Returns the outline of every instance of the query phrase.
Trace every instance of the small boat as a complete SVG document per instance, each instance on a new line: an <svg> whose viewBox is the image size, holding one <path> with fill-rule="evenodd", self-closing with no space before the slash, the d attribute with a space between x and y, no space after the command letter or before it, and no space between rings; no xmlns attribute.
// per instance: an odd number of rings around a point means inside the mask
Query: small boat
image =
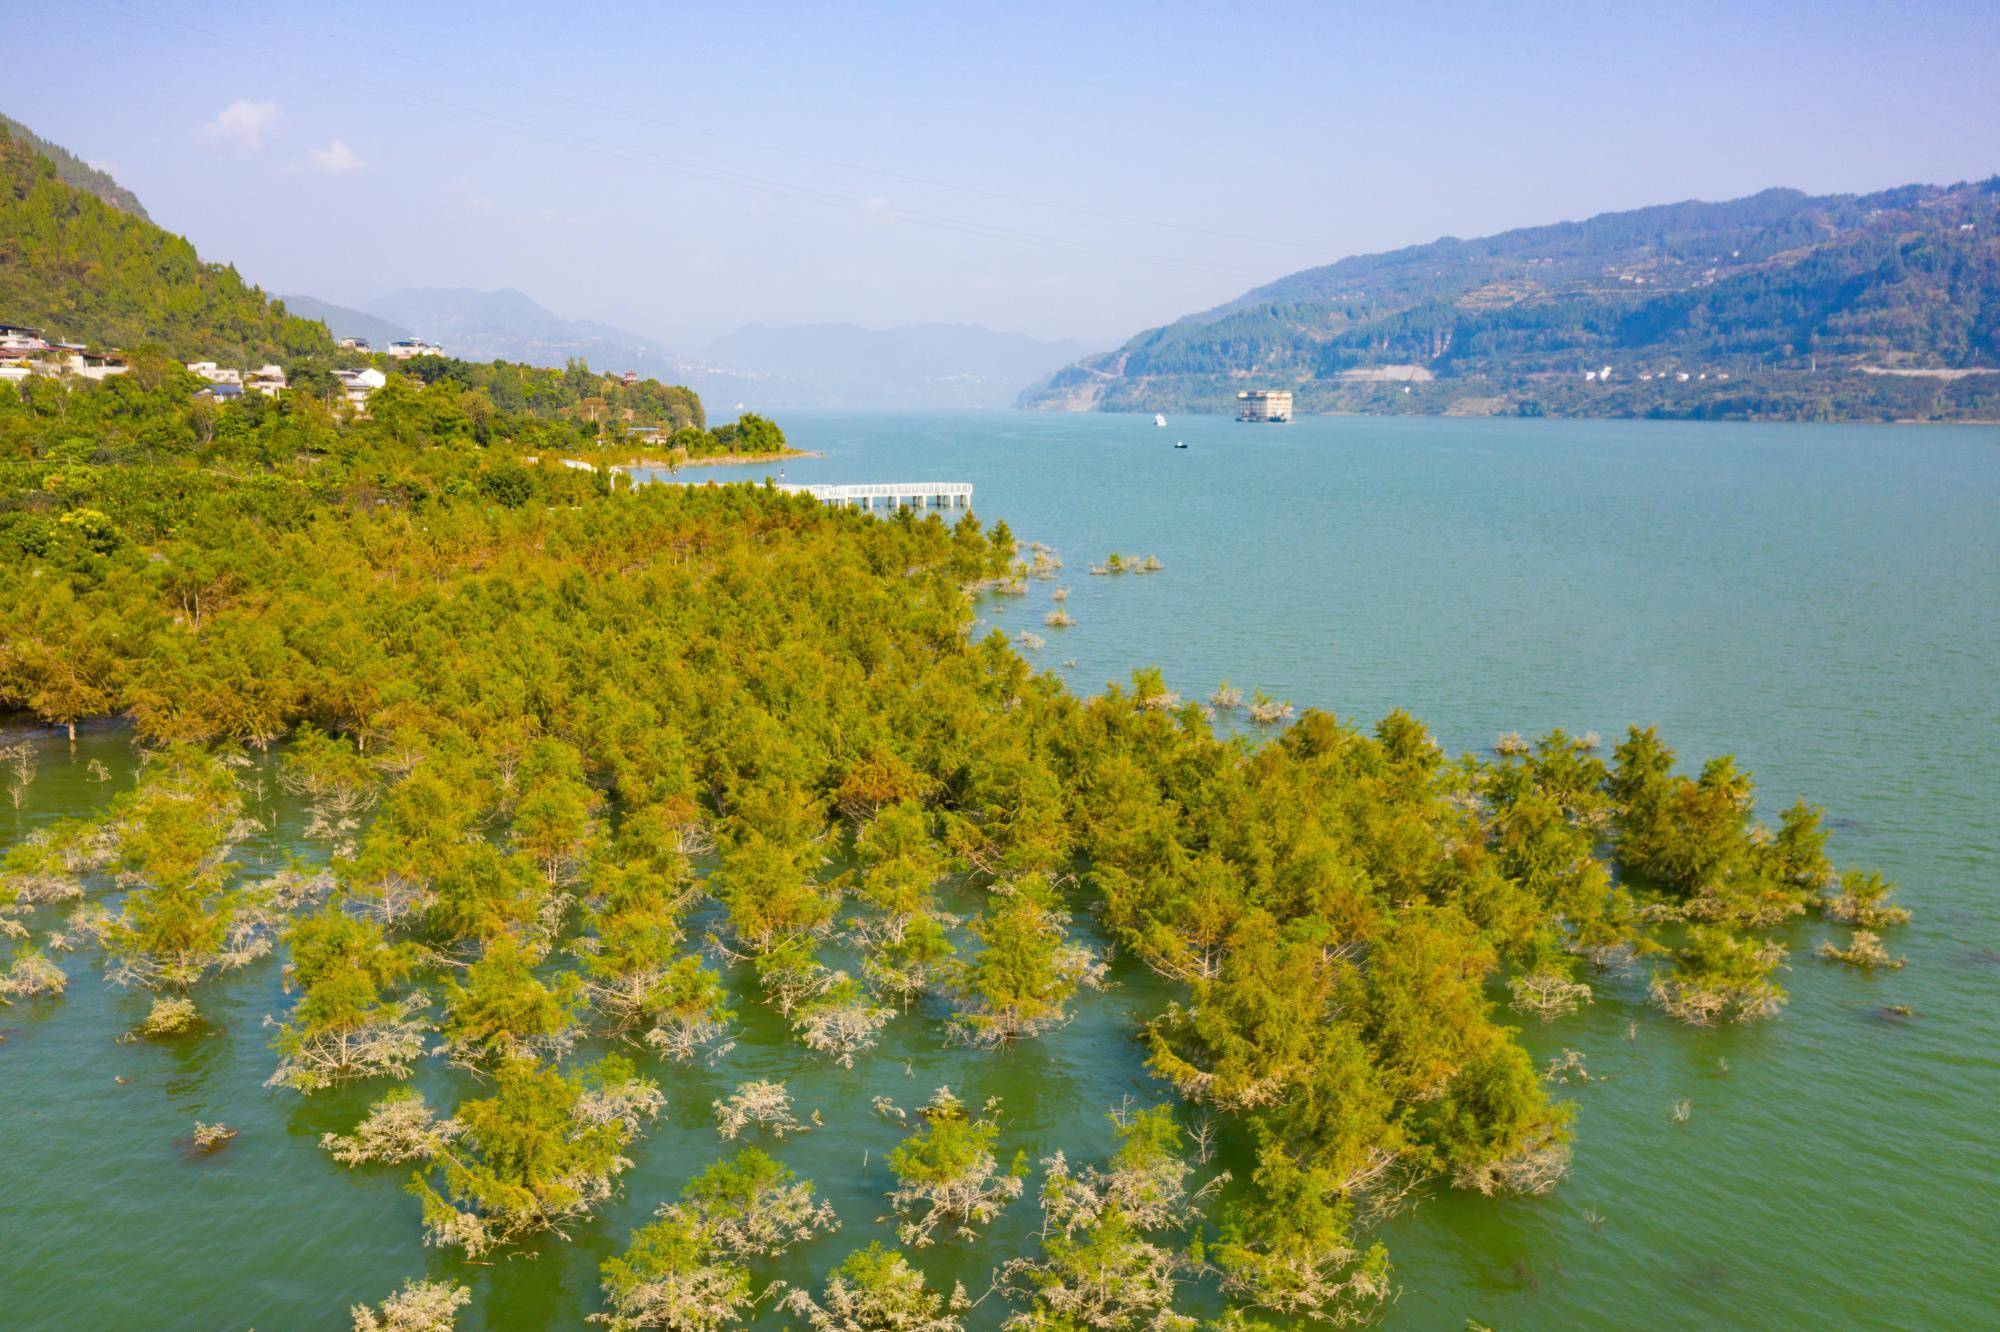
<svg viewBox="0 0 2000 1332"><path fill-rule="evenodd" d="M1173 447L1178 450L1184 450L1188 448L1184 441L1178 439Z"/></svg>
<svg viewBox="0 0 2000 1332"><path fill-rule="evenodd" d="M1167 425L1167 421L1163 414L1156 413L1154 421L1156 427L1163 428Z"/></svg>

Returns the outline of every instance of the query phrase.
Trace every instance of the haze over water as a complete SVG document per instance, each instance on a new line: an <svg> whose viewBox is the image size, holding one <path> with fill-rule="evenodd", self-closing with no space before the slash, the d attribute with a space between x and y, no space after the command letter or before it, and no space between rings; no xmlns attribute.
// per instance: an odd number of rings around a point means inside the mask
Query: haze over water
<svg viewBox="0 0 2000 1332"><path fill-rule="evenodd" d="M1454 1329L1470 1315L1498 1327L1990 1325L2000 1188L1992 1119L2000 1086L2000 910L1995 904L2000 758L2000 430L1318 418L1270 429L1205 418L883 415L796 413L783 420L795 443L827 455L786 464L788 481L971 480L980 516L1055 547L1068 563L1059 582L984 604L991 625L1048 639L1031 657L1087 693L1152 662L1183 695L1202 698L1222 679L1367 722L1402 705L1455 751L1558 726L1616 741L1628 722L1658 723L1688 769L1729 750L1757 775L1766 818L1802 794L1831 811L1836 862L1890 874L1917 919L1886 942L1909 966L1873 977L1812 959L1823 925L1793 927L1786 1012L1750 1030L1689 1032L1644 1009L1637 979L1607 984L1584 1014L1526 1033L1538 1061L1580 1049L1594 1080L1556 1090L1578 1105L1576 1165L1555 1194L1514 1203L1436 1196L1384 1230L1403 1292L1390 1325ZM596 1306L596 1266L700 1167L723 1153L707 1105L740 1080L789 1076L796 1099L828 1122L775 1150L840 1208L844 1228L775 1265L785 1278L808 1281L882 1228L883 1153L899 1134L869 1113L878 1092L910 1106L946 1076L968 1101L1005 1097L1003 1151L1104 1150L1103 1110L1154 1095L1125 1016L1165 995L1130 966L1061 1033L1008 1053L944 1055L925 1026L899 1021L854 1070L810 1070L761 1006L741 1003L749 1031L722 1068L663 1071L669 1107L604 1216L536 1256L485 1268L423 1249L417 1207L394 1170L343 1171L313 1144L319 1132L348 1129L381 1085L301 1097L260 1087L274 1064L262 1016L287 1009L274 958L215 984L204 1001L225 1034L172 1046L108 1044L144 1012L145 996L104 987L88 954L75 954L67 999L5 1011L0 1094L15 1185L0 1202L0 1283L16 1326L344 1327L345 1309L423 1271L465 1279L477 1292L475 1327L571 1327ZM98 726L70 753L58 734L37 730L43 769L20 812L0 804L0 842L93 807L130 782L125 732ZM987 1265L1032 1244L1034 1209L1023 1201L978 1246L924 1250L923 1266L979 1289ZM225 1154L191 1161L173 1144L198 1116L242 1131ZM298 842L298 811L273 798L277 826L245 848L271 868ZM1087 567L1113 551L1161 558L1158 576L1090 578ZM1050 588L1070 586L1074 629L1044 628ZM435 1101L452 1095L449 1077L429 1068L417 1080ZM767 474L763 467L684 472L696 481ZM93 784L83 764L101 755L117 779ZM989 1299L972 1325L994 1328L1003 1311Z"/></svg>

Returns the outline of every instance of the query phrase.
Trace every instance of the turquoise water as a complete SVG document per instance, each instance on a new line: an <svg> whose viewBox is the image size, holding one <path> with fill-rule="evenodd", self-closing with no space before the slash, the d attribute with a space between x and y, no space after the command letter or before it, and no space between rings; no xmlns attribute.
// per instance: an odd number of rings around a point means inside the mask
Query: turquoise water
<svg viewBox="0 0 2000 1332"><path fill-rule="evenodd" d="M992 415L790 414L793 440L826 456L787 464L789 481L971 480L979 512L1061 552L1076 628L1044 628L1050 583L986 607L992 624L1049 640L1030 656L1087 693L1147 662L1190 697L1232 682L1364 720L1406 706L1456 750L1558 725L1616 736L1628 722L1658 722L1687 765L1729 750L1757 773L1767 810L1805 794L1836 816L1835 858L1896 877L1917 923L1889 940L1910 965L1873 978L1811 960L1816 924L1793 931L1792 1005L1777 1021L1744 1031L1687 1032L1644 1011L1636 983L1527 1038L1539 1055L1583 1050L1594 1081L1562 1090L1578 1103L1576 1167L1553 1196L1511 1203L1437 1195L1384 1229L1403 1291L1388 1321L1398 1327L1773 1327L1992 1326L2000 1271L2000 904L2000 430L1318 418L1275 429L1206 418ZM273 1063L260 1022L286 1006L271 959L205 993L223 1034L171 1047L111 1043L145 1008L74 958L68 999L0 1011L0 1113L9 1148L0 1204L0 1325L331 1328L411 1274L455 1275L475 1287L465 1326L564 1327L595 1309L596 1263L722 1148L707 1103L749 1077L783 1077L827 1125L777 1149L840 1208L843 1232L773 1266L771 1275L808 1280L852 1247L882 1237L883 1154L899 1135L867 1108L879 1092L910 1106L945 1079L968 1100L1004 1096L1007 1151L1105 1142L1098 1115L1125 1096L1156 1096L1128 1039L1127 1011L1156 1002L1145 975L1086 1003L1075 1025L1037 1045L993 1056L938 1051L930 1026L902 1022L854 1071L812 1068L758 1022L720 1070L664 1070L669 1109L607 1213L567 1242L488 1268L424 1250L417 1211L394 1170L343 1171L313 1145L319 1132L349 1127L376 1087L305 1099L260 1087ZM40 731L40 772L19 811L0 801L0 840L120 789L88 779L92 756L125 773L125 737L100 726L69 746ZM1018 1203L978 1251L927 1250L923 1264L945 1281L1027 1247L1034 1209ZM176 1145L197 1118L227 1120L242 1136L219 1156L192 1160ZM254 855L275 859L296 839L296 816L273 798ZM1166 571L1148 578L1087 576L1109 551L1158 555ZM689 478L763 476L762 467L688 472ZM972 1321L991 1328L1002 1312L989 1300Z"/></svg>

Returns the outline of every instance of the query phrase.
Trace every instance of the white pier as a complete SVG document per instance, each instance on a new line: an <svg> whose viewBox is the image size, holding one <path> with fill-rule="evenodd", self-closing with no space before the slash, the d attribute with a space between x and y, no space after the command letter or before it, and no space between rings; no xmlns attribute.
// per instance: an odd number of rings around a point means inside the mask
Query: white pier
<svg viewBox="0 0 2000 1332"><path fill-rule="evenodd" d="M788 492L807 494L834 507L857 508L868 511L893 511L899 508L953 510L970 510L974 485L964 482L914 482L908 483L817 484L785 484L777 488Z"/></svg>

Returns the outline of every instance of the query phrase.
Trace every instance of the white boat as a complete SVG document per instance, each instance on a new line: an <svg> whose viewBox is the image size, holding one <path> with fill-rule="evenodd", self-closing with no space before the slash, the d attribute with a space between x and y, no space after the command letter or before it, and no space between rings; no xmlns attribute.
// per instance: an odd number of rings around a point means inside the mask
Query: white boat
<svg viewBox="0 0 2000 1332"><path fill-rule="evenodd" d="M1154 420L1156 427L1163 428L1167 425L1167 420L1163 414L1156 413Z"/></svg>

